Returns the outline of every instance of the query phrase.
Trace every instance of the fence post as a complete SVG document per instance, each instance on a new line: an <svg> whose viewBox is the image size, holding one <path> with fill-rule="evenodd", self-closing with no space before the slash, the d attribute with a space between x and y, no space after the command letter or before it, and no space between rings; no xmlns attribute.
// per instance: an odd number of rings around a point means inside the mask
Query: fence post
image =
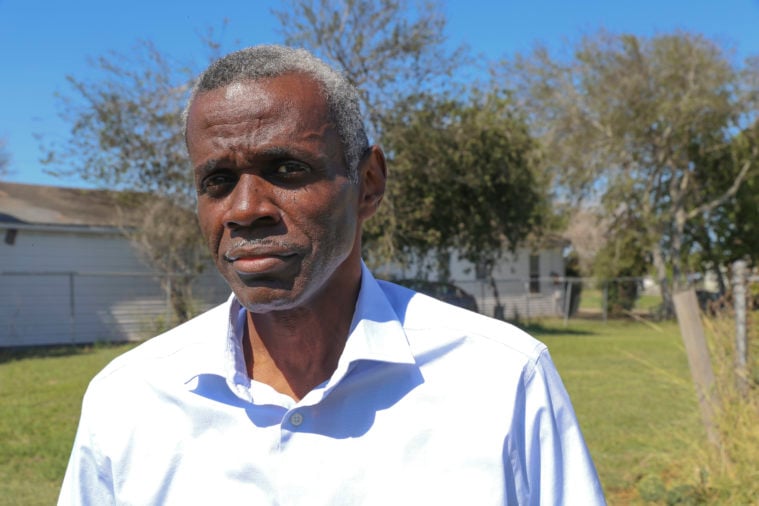
<svg viewBox="0 0 759 506"><path fill-rule="evenodd" d="M733 293L735 313L736 341L735 363L736 371L736 382L739 393L744 397L748 395L747 351L747 316L746 295L747 265L745 261L739 260L734 262L733 267Z"/></svg>
<svg viewBox="0 0 759 506"><path fill-rule="evenodd" d="M71 339L72 343L76 343L77 339L76 324L76 314L75 295L76 295L74 283L75 283L75 278L74 280L75 273L70 271L68 276L69 280L70 316L70 325Z"/></svg>
<svg viewBox="0 0 759 506"><path fill-rule="evenodd" d="M172 318L171 294L172 288L172 279L171 274L166 273L166 278L167 280L166 285L167 289L166 290L166 309L165 314L166 320L165 325L170 325Z"/></svg>
<svg viewBox="0 0 759 506"><path fill-rule="evenodd" d="M568 324L569 315L571 307L572 282L567 278L565 285L566 286L564 296L564 327L567 328Z"/></svg>
<svg viewBox="0 0 759 506"><path fill-rule="evenodd" d="M604 323L607 323L608 315L608 285L609 281L605 280L603 284L602 295L602 307L603 319Z"/></svg>
<svg viewBox="0 0 759 506"><path fill-rule="evenodd" d="M715 384L715 380L701 319L700 311L694 289L690 289L673 295L673 301L682 339L684 343L691 373L696 389L702 417L709 442L719 449L721 445L719 435L716 428L716 416L715 411L719 404Z"/></svg>
<svg viewBox="0 0 759 506"><path fill-rule="evenodd" d="M524 284L525 288L525 321L528 322L530 321L530 282L528 281Z"/></svg>

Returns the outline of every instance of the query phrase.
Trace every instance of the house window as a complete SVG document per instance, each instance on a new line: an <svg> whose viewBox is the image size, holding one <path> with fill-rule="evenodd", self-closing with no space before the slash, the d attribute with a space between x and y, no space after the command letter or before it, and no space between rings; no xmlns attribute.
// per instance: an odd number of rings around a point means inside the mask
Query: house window
<svg viewBox="0 0 759 506"><path fill-rule="evenodd" d="M18 231L17 229L8 229L6 230L5 239L5 243L9 245L14 245Z"/></svg>
<svg viewBox="0 0 759 506"><path fill-rule="evenodd" d="M540 255L530 255L529 260L529 269L530 283L529 285L530 293L540 293Z"/></svg>

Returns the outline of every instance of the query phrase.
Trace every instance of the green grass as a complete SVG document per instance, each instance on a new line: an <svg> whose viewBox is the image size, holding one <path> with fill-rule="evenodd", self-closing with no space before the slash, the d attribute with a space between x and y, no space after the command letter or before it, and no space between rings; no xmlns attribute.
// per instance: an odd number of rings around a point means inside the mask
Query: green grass
<svg viewBox="0 0 759 506"><path fill-rule="evenodd" d="M660 477L668 487L691 483L698 470L689 466L698 459L704 437L699 415L696 395L690 377L687 360L677 326L673 321L657 324L661 331L637 322L612 320L607 323L574 320L565 334L561 334L559 322L531 328L532 333L548 345L551 354L569 392L610 504L633 504L644 503L636 496L640 480L652 476Z"/></svg>
<svg viewBox="0 0 759 506"><path fill-rule="evenodd" d="M580 311L593 312L601 312L603 308L603 293L601 289L584 287L581 295L580 306ZM660 305L662 300L660 295L656 294L641 294L635 302L633 309L635 312L647 314L652 312Z"/></svg>
<svg viewBox="0 0 759 506"><path fill-rule="evenodd" d="M82 396L89 380L110 360L130 347L130 345L63 348L14 351L0 350L0 505L46 505L55 504L79 417Z"/></svg>
<svg viewBox="0 0 759 506"><path fill-rule="evenodd" d="M596 289L584 287L581 294L580 305L580 310L600 311L602 308L603 298L601 289Z"/></svg>
<svg viewBox="0 0 759 506"><path fill-rule="evenodd" d="M667 486L692 482L696 468L689 467L699 453L702 437L696 399L689 375L685 354L675 323L660 323L661 331L637 322L572 321L566 330L559 319L531 326L530 331L547 344L569 392L611 505L643 503L636 497L640 479L654 475L662 478ZM83 392L90 378L115 356L126 350L128 346L57 349L19 354L0 353L0 504L54 504L73 440Z"/></svg>

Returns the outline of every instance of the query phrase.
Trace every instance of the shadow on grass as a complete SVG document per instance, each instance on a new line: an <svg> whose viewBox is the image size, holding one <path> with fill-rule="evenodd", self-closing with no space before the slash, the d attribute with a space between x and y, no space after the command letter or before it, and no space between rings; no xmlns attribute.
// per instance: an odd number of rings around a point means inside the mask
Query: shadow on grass
<svg viewBox="0 0 759 506"><path fill-rule="evenodd" d="M600 335L596 332L584 329L558 327L554 325L549 325L547 326L540 323L532 323L528 324L519 322L521 323L513 323L526 332L537 337L542 336L562 335L569 336L595 336Z"/></svg>
<svg viewBox="0 0 759 506"><path fill-rule="evenodd" d="M0 347L0 364L27 359L53 358L88 354L100 349L105 349L124 345L127 343L119 342L111 343L95 343L64 345L40 346L6 347Z"/></svg>

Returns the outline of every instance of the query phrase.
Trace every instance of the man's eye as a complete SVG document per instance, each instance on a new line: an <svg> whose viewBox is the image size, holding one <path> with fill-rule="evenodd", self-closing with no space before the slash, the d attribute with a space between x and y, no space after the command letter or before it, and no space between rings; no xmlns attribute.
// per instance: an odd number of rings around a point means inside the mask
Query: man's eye
<svg viewBox="0 0 759 506"><path fill-rule="evenodd" d="M214 195L225 193L234 183L234 178L227 174L215 174L205 178L202 180L200 189L202 193L207 193Z"/></svg>
<svg viewBox="0 0 759 506"><path fill-rule="evenodd" d="M305 164L297 162L283 162L276 165L273 172L278 176L292 176L296 175L310 172L310 167Z"/></svg>

